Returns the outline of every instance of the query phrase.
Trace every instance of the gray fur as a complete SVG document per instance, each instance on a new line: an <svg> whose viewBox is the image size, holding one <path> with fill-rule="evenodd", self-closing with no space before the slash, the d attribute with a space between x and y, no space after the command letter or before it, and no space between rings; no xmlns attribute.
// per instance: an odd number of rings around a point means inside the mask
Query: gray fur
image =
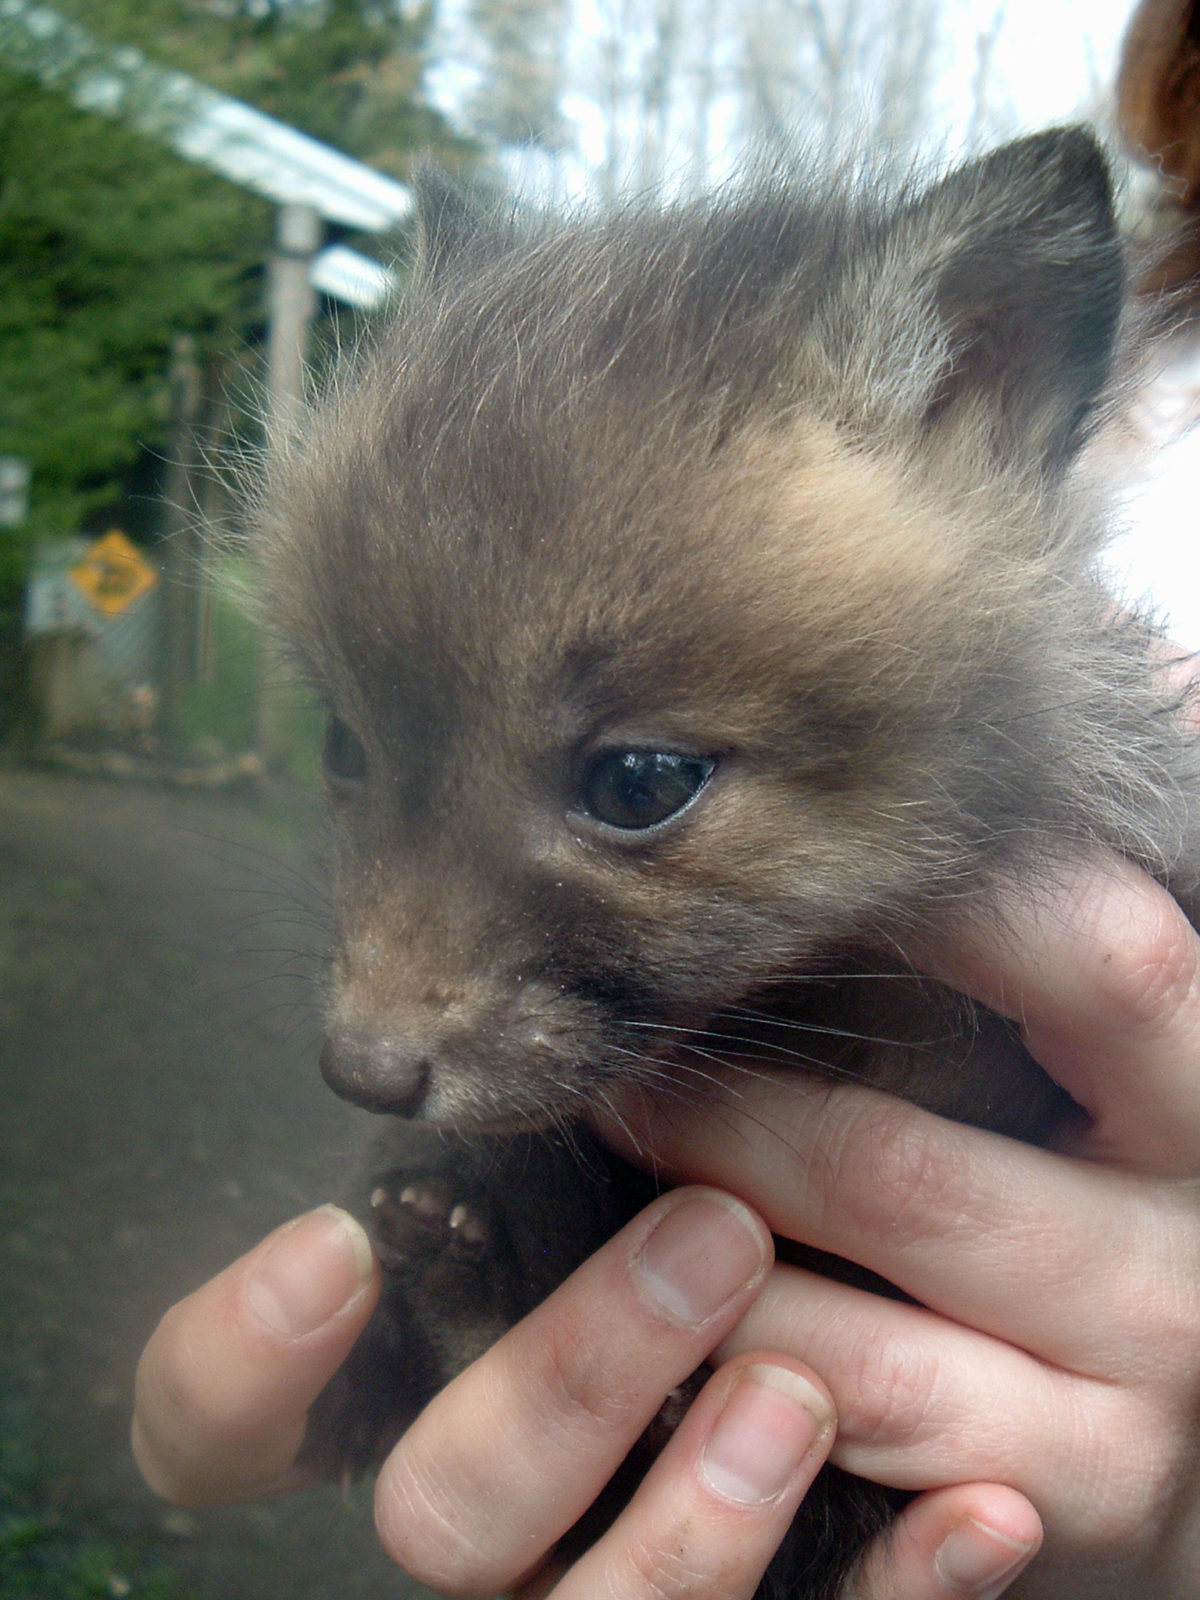
<svg viewBox="0 0 1200 1600"><path fill-rule="evenodd" d="M932 184L778 176L694 205L558 223L481 217L430 186L422 283L273 468L260 511L268 592L279 624L336 713L330 784L340 849L326 1075L354 1099L500 1141L462 1146L460 1181L510 1242L561 1214L562 1158L548 1187L511 1150L517 1129L563 1127L630 1080L669 1096L702 1090L675 1045L705 1028L714 1047L752 1027L761 1059L880 1083L948 1113L1038 1139L1064 1114L1063 1100L998 1021L906 974L918 952L962 916L994 917L999 882L1045 883L1059 861L1096 844L1123 851L1193 905L1200 871L1194 747L1152 667L1150 627L1113 604L1096 566L1108 519L1088 444L1104 417L1121 340L1125 280L1103 158L1087 134L1069 129L1022 141ZM580 807L580 771L604 747L678 751L718 763L695 802L657 829L622 836ZM833 1488L834 1515L850 1530L810 1567L782 1564L764 1593L827 1596L880 1513ZM424 1395L406 1395L375 1436L343 1384L313 1459L362 1462ZM445 1311L401 1249L389 1287L394 1329ZM612 1225L623 1206L595 1158L579 1182ZM395 1132L377 1170L421 1166L420 1135ZM560 1271L595 1241L583 1223ZM530 1279L513 1244L513 1281Z"/></svg>

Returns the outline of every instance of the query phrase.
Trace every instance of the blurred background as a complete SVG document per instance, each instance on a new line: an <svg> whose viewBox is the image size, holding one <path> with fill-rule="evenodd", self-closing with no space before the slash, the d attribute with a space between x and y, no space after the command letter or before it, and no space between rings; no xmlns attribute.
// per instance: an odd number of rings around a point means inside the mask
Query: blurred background
<svg viewBox="0 0 1200 1600"><path fill-rule="evenodd" d="M368 1494L319 1491L281 1503L193 1515L161 1507L139 1484L125 1445L136 1354L164 1308L287 1216L344 1191L365 1121L320 1085L315 995L326 928L317 754L320 714L258 640L251 619L254 560L237 487L341 349L405 290L413 163L429 154L486 195L587 208L626 190L687 195L723 180L751 153L881 143L917 161L960 157L1052 120L1089 119L1123 160L1122 223L1145 262L1138 287L1165 337L1110 441L1130 486L1114 564L1131 596L1149 595L1183 645L1200 646L1200 580L1195 523L1200 375L1192 315L1200 258L1192 225L1200 187L1200 22L1189 1L979 0L56 0L0 0L0 1075L0 1598L73 1600L355 1600L416 1593L374 1550Z"/></svg>

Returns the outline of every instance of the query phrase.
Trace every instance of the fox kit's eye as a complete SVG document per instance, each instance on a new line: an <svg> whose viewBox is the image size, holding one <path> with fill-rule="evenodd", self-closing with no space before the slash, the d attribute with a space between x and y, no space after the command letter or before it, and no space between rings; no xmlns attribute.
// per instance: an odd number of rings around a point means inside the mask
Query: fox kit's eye
<svg viewBox="0 0 1200 1600"><path fill-rule="evenodd" d="M617 749L599 753L586 765L581 785L582 808L593 818L611 827L627 830L651 829L679 812L697 796L714 771L715 760L673 752L635 749Z"/></svg>
<svg viewBox="0 0 1200 1600"><path fill-rule="evenodd" d="M367 761L365 749L360 739L340 718L331 713L327 722L322 757L325 774L331 785L344 787L360 783L366 775Z"/></svg>

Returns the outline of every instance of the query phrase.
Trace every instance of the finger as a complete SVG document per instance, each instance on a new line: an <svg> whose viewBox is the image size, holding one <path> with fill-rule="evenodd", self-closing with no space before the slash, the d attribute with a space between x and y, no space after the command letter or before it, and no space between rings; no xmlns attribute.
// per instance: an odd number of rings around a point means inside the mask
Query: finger
<svg viewBox="0 0 1200 1600"><path fill-rule="evenodd" d="M1098 1370L1114 1342L1133 1323L1148 1330L1157 1314L1178 1315L1178 1285L1196 1263L1190 1228L1172 1225L1168 1197L1148 1195L1146 1181L943 1120L882 1092L799 1080L761 1079L751 1085L737 1079L736 1097L695 1109L644 1105L628 1114L622 1139L675 1178L711 1183L744 1196L776 1233L861 1264L935 1310L1076 1370ZM1100 1253L1109 1268L1102 1274L1080 1270Z"/></svg>
<svg viewBox="0 0 1200 1600"><path fill-rule="evenodd" d="M770 1234L749 1209L722 1193L679 1189L652 1205L579 1269L564 1285L428 1405L385 1463L376 1486L376 1522L385 1547L401 1566L439 1593L488 1595L511 1585L537 1563L590 1506L672 1390L689 1376L745 1310L768 1270L772 1255ZM495 1442L493 1449L479 1450L480 1438Z"/></svg>
<svg viewBox="0 0 1200 1600"><path fill-rule="evenodd" d="M1013 1489L1000 1484L973 1484L931 1491L910 1504L891 1527L873 1542L848 1580L841 1600L996 1600L1036 1555L1042 1540L1041 1522L1031 1504Z"/></svg>
<svg viewBox="0 0 1200 1600"><path fill-rule="evenodd" d="M1050 891L1007 904L1002 928L973 924L954 947L933 959L934 974L1020 1023L1029 1052L1089 1113L1092 1123L1082 1147L1091 1155L1127 1163L1164 1176L1196 1176L1200 1135L1200 940L1171 896L1131 863L1106 855L1056 872Z"/></svg>
<svg viewBox="0 0 1200 1600"><path fill-rule="evenodd" d="M796 1362L756 1353L725 1367L708 1383L614 1526L551 1591L554 1600L593 1600L600 1594L615 1600L713 1600L750 1600L826 1454L834 1432L834 1411L824 1387Z"/></svg>
<svg viewBox="0 0 1200 1600"><path fill-rule="evenodd" d="M154 1491L179 1504L210 1505L245 1499L286 1485L303 1437L308 1407L345 1358L369 1317L378 1295L379 1274L366 1234L354 1219L334 1206L324 1206L288 1224L166 1314L143 1352L136 1378L132 1448L144 1477Z"/></svg>
<svg viewBox="0 0 1200 1600"><path fill-rule="evenodd" d="M775 1268L744 1318L714 1353L722 1361L764 1348L784 1351L820 1372L836 1406L840 1426L830 1459L850 1473L900 1489L917 1490L936 1484L1004 1478L1040 1504L1053 1502L1063 1520L1087 1522L1101 1503L1095 1477L1116 1478L1122 1452L1132 1449L1134 1437L1149 1430L1142 1401L1132 1401L1121 1389L1051 1367L1006 1341L993 1339L913 1305L892 1300L792 1267ZM1093 1473L1080 1474L1076 1457L1080 1418L1087 1416Z"/></svg>

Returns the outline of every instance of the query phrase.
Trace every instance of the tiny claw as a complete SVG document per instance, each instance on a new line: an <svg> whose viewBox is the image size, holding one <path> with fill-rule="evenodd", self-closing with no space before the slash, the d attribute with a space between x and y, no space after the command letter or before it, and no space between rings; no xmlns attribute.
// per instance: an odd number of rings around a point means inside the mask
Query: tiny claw
<svg viewBox="0 0 1200 1600"><path fill-rule="evenodd" d="M450 1213L449 1225L461 1244L477 1250L485 1246L489 1240L487 1226L472 1209L465 1204L459 1202Z"/></svg>

